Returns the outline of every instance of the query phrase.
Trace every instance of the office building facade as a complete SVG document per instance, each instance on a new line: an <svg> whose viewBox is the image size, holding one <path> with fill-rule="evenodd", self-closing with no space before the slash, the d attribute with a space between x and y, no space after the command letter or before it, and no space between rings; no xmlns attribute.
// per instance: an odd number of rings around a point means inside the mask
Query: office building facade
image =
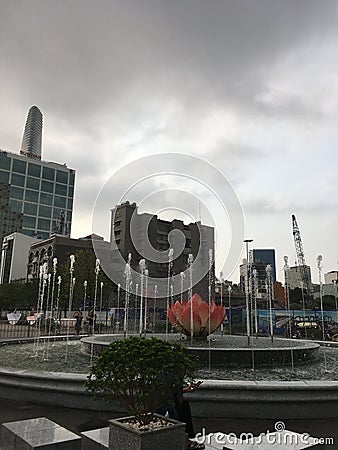
<svg viewBox="0 0 338 450"><path fill-rule="evenodd" d="M46 239L52 234L57 226L62 226L62 234L70 235L71 229L74 191L75 171L64 165L51 162L45 162L34 158L0 150L0 201L1 205L0 220L0 239L13 232L18 231L26 235Z"/></svg>
<svg viewBox="0 0 338 450"><path fill-rule="evenodd" d="M254 249L250 250L250 262L253 266L257 265L257 270L262 271L260 270L261 266L265 266L270 265L272 270L271 272L272 280L274 283L276 280L276 265L275 250L273 249Z"/></svg>
<svg viewBox="0 0 338 450"><path fill-rule="evenodd" d="M46 239L54 232L70 236L71 228L75 177L75 171L65 165L41 160L41 149L42 115L38 107L32 107L28 114L20 154L7 151L0 149L0 243L5 236L17 231L29 236Z"/></svg>
<svg viewBox="0 0 338 450"><path fill-rule="evenodd" d="M288 276L287 274L288 280L288 285L290 290L297 288L302 289L304 288L302 278L301 271L299 266L292 266L288 271ZM311 275L311 270L310 266L304 266L304 267L307 277L308 278L310 282L310 286L312 286Z"/></svg>
<svg viewBox="0 0 338 450"><path fill-rule="evenodd" d="M206 274L194 287L193 292L199 293L204 299L208 300L208 288L210 283L208 266L209 262L209 250L214 256L214 229L199 222L187 224L180 220L166 221L161 219L156 215L145 213L139 214L135 203L126 202L116 206L112 211L111 230L111 242L115 244L118 251L126 262L130 253L132 266L137 272L140 259L145 258L150 277L159 278L166 278L168 274L168 251L171 246L169 236L172 231L178 231L185 240L184 247L180 254L173 255L172 270L172 275L178 275L188 269L188 258L189 254L193 255L196 266L195 270ZM157 253L157 260L153 261L146 256L148 243ZM211 271L212 293L214 293L214 263L212 263Z"/></svg>

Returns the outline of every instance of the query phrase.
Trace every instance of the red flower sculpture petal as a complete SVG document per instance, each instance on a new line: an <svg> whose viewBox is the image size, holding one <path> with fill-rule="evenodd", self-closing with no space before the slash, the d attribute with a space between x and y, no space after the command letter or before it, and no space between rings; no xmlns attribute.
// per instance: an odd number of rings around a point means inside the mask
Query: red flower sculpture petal
<svg viewBox="0 0 338 450"><path fill-rule="evenodd" d="M211 301L210 306L197 294L194 294L192 298L188 301L183 299L182 303L176 301L175 304L168 308L168 317L173 326L179 331L189 336L191 335L191 328L192 328L194 336L206 336L216 330L224 320L226 311L224 306L215 304L214 300Z"/></svg>
<svg viewBox="0 0 338 450"><path fill-rule="evenodd" d="M190 306L188 301L188 303L184 310L182 314L182 325L184 329L190 337L191 333L191 322L192 322L193 334L194 336L201 328L201 319L198 313L198 312L193 309L192 314L192 320L191 319L191 310Z"/></svg>

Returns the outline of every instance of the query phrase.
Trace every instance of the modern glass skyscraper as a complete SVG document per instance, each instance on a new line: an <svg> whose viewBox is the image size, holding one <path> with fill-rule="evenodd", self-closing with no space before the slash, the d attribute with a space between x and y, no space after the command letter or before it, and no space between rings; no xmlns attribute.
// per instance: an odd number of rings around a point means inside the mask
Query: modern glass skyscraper
<svg viewBox="0 0 338 450"><path fill-rule="evenodd" d="M42 131L43 121L42 113L37 106L32 106L29 110L25 126L20 153L27 156L34 156L41 160Z"/></svg>
<svg viewBox="0 0 338 450"><path fill-rule="evenodd" d="M250 249L250 254L251 264L252 262L255 266L256 263L261 263L265 265L265 266L269 264L271 266L272 270L272 277L273 281L276 281L276 269L275 250L273 249L252 249L251 251Z"/></svg>
<svg viewBox="0 0 338 450"><path fill-rule="evenodd" d="M46 239L54 232L70 236L71 229L75 175L75 171L65 165L41 160L41 146L39 156L39 140L41 136L41 131L39 139L38 132L32 142L32 147L25 147L28 151L22 151L18 154L6 151L0 150L0 244L6 235L19 231L25 235L38 237ZM27 124L30 119L33 123L36 119L42 126L42 116L38 119L40 112L37 107L32 107L28 115ZM26 124L23 141L29 137L28 125ZM38 124L32 123L33 133L39 128ZM33 109L34 115L29 115Z"/></svg>

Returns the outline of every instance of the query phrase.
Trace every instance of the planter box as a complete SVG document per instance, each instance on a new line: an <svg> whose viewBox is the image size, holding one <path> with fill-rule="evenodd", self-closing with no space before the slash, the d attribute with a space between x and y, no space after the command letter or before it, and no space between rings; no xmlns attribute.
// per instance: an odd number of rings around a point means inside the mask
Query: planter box
<svg viewBox="0 0 338 450"><path fill-rule="evenodd" d="M109 425L110 430L109 435L109 450L136 450L185 450L186 439L185 432L185 424L172 419L165 418L159 415L154 415L161 418L172 424L173 425L161 427L147 431L139 431L132 428L123 422L134 417L127 417L110 420Z"/></svg>

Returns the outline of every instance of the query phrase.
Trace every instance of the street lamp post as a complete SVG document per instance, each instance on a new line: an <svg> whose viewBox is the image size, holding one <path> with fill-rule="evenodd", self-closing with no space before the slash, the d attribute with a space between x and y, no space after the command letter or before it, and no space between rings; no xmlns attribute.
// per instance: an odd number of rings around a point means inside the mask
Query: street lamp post
<svg viewBox="0 0 338 450"><path fill-rule="evenodd" d="M290 304L289 285L289 278L288 280L289 272L290 268L288 264L288 256L284 256L284 263L285 263L283 268L284 272L284 277L285 283L284 290L285 306L287 310L288 317L288 321L286 329L287 331L286 335L290 338L292 337L292 333L291 314Z"/></svg>
<svg viewBox="0 0 338 450"><path fill-rule="evenodd" d="M221 270L220 275L220 303L222 307L223 305L223 273ZM221 328L221 334L223 337L224 329L224 321L222 321Z"/></svg>
<svg viewBox="0 0 338 450"><path fill-rule="evenodd" d="M229 315L228 319L229 325L229 333L231 336L232 332L232 322L231 305L231 294L232 288L230 284L228 287L228 291L229 309Z"/></svg>
<svg viewBox="0 0 338 450"><path fill-rule="evenodd" d="M323 342L325 341L325 323L324 318L323 297L323 293L322 272L322 255L318 255L317 259L317 263L319 278L319 285L320 289L319 292L320 296L321 314L322 338ZM324 345L324 356L325 372L327 372L327 363L325 347L325 342Z"/></svg>
<svg viewBox="0 0 338 450"><path fill-rule="evenodd" d="M267 281L268 293L267 291L268 296L269 310L269 315L270 321L269 319L270 324L269 329L270 327L270 334L271 342L273 342L273 328L272 309L272 269L271 265L268 264L266 267Z"/></svg>
<svg viewBox="0 0 338 450"><path fill-rule="evenodd" d="M247 333L247 337L248 347L250 344L250 322L249 303L249 293L250 289L249 272L249 257L248 244L254 240L252 239L247 239L243 241L246 245L246 319Z"/></svg>
<svg viewBox="0 0 338 450"><path fill-rule="evenodd" d="M258 275L257 269L255 269L253 270L254 286L253 291L254 301L254 305L255 323L255 335L257 340L258 338L258 318L257 299L257 293L258 285L257 287L258 281L257 279Z"/></svg>

